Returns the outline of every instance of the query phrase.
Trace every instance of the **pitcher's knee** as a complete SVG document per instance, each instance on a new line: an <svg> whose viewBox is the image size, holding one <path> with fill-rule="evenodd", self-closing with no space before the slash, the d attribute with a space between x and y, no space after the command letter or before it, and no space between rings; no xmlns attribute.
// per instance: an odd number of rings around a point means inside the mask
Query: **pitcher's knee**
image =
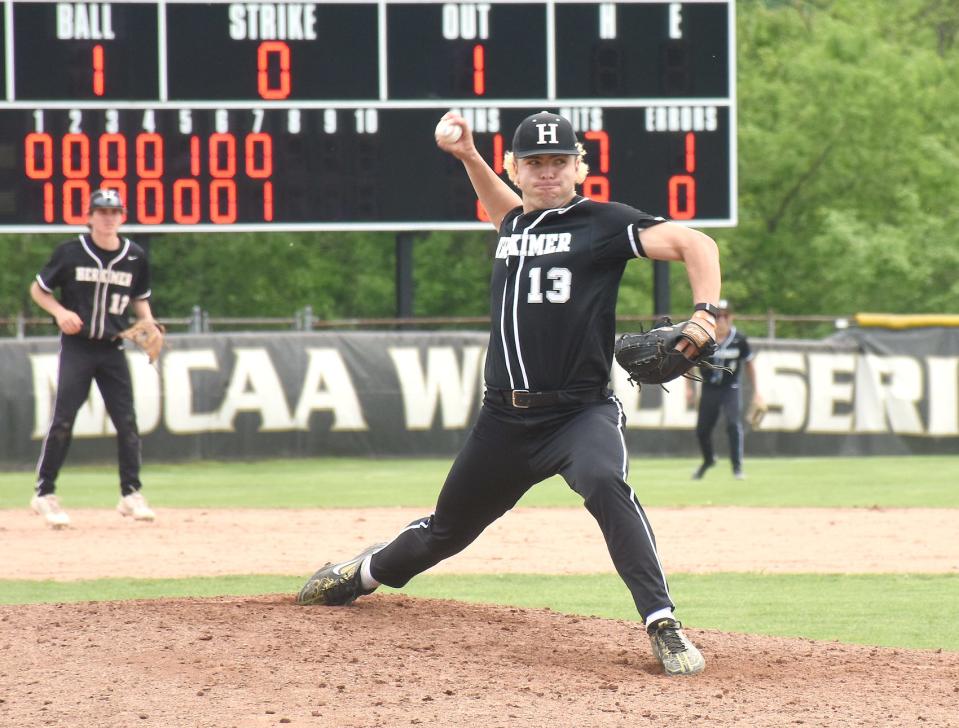
<svg viewBox="0 0 959 728"><path fill-rule="evenodd" d="M582 496L588 509L592 510L592 505L602 503L614 499L621 499L625 490L629 490L620 474L600 474L592 473L576 480L573 489Z"/></svg>

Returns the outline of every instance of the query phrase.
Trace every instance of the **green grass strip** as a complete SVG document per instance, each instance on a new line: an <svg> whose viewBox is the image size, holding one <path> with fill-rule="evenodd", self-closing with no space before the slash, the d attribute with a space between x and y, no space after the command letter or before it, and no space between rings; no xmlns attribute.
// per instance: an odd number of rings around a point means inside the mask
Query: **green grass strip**
<svg viewBox="0 0 959 728"><path fill-rule="evenodd" d="M959 508L959 456L915 456L901 457L747 459L747 481L733 480L727 463L721 462L701 481L689 480L697 461L689 458L642 458L632 460L630 482L644 505L655 507L717 505L783 507L911 507ZM238 462L201 462L169 465L146 463L143 474L146 495L157 507L254 508L432 507L453 459L408 459L324 458ZM57 487L66 508L115 506L118 492L116 466L73 466L66 466ZM521 506L553 507L578 505L582 501L557 476L534 488L520 501ZM33 489L33 472L0 472L0 508L25 508Z"/></svg>
<svg viewBox="0 0 959 728"><path fill-rule="evenodd" d="M959 575L779 575L740 573L706 575L675 574L670 581L671 592L678 605L677 616L691 626L732 632L798 637L891 647L959 650ZM402 590L382 589L414 596L538 608L547 607L559 612L628 620L639 619L627 590L616 575L425 575L419 576ZM287 593L293 596L308 575L296 576L240 576L162 580L118 579L66 582L12 580L0 582L0 603L7 604Z"/></svg>

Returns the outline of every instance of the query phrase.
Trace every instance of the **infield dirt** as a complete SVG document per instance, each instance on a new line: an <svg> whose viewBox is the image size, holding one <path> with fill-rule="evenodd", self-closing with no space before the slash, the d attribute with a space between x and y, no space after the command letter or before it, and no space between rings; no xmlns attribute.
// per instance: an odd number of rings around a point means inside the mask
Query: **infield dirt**
<svg viewBox="0 0 959 728"><path fill-rule="evenodd" d="M562 615L546 610L509 608L375 594L347 608L296 608L291 595L15 606L0 607L0 724L84 727L175 726L211 728L277 726L557 726L959 726L959 653L883 648L688 629L708 660L705 674L684 680L663 676L637 623ZM107 511L71 511L75 527L55 533L22 511L0 511L0 578L73 579L106 576L156 577L237 573L311 573L323 560L350 555L369 540L386 538L419 513L402 509L367 511L160 511L157 524L135 524ZM651 509L667 571L959 572L959 511L779 509ZM612 569L590 516L577 509L517 510L498 522L469 549L440 567L449 572L594 572ZM689 538L672 537L679 525Z"/></svg>

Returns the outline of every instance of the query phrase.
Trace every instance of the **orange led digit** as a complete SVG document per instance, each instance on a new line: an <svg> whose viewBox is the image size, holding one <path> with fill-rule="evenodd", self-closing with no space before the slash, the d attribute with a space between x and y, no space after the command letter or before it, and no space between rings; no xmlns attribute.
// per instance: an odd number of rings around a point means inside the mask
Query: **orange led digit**
<svg viewBox="0 0 959 728"><path fill-rule="evenodd" d="M78 133L67 133L62 140L62 170L65 177L69 179L88 179L90 172L90 142L86 134Z"/></svg>
<svg viewBox="0 0 959 728"><path fill-rule="evenodd" d="M116 133L105 133L100 136L98 141L99 153L99 171L102 176L108 178L124 178L127 173L127 142L123 135Z"/></svg>
<svg viewBox="0 0 959 728"><path fill-rule="evenodd" d="M473 49L473 90L475 95L480 96L485 94L485 52L483 44L476 44Z"/></svg>
<svg viewBox="0 0 959 728"><path fill-rule="evenodd" d="M54 186L50 181L43 184L43 216L45 222L50 223L54 221Z"/></svg>
<svg viewBox="0 0 959 728"><path fill-rule="evenodd" d="M25 173L30 179L49 179L53 172L53 142L51 136L46 133L31 132L24 137ZM40 162L38 167L38 157Z"/></svg>
<svg viewBox="0 0 959 728"><path fill-rule="evenodd" d="M236 139L232 133L215 133L210 135L208 144L209 170L212 177L217 178L233 178L236 173ZM221 166L221 153L224 159L225 165Z"/></svg>
<svg viewBox="0 0 959 728"><path fill-rule="evenodd" d="M195 177L200 175L200 141L198 136L194 135L190 137L190 174Z"/></svg>
<svg viewBox="0 0 959 728"><path fill-rule="evenodd" d="M69 179L63 185L62 213L64 222L73 225L81 225L86 224L90 193L90 186L86 180L78 179ZM79 193L79 200L76 200L76 193Z"/></svg>
<svg viewBox="0 0 959 728"><path fill-rule="evenodd" d="M252 178L267 178L272 175L273 167L273 155L272 138L268 133L249 133L245 139L245 158L246 174ZM259 156L260 164L257 163Z"/></svg>
<svg viewBox="0 0 959 728"><path fill-rule="evenodd" d="M496 174L502 174L504 170L503 161L504 154L503 143L503 138L502 134L498 133L493 136L493 158L494 170Z"/></svg>
<svg viewBox="0 0 959 728"><path fill-rule="evenodd" d="M220 224L229 224L235 222L237 214L236 199L236 183L231 179L216 179L211 182L209 190L210 204L210 218L213 223ZM221 191L225 192L226 202L225 207L221 202Z"/></svg>
<svg viewBox="0 0 959 728"><path fill-rule="evenodd" d="M272 100L284 99L289 96L291 87L290 62L290 50L288 45L281 41L265 41L259 45L257 55L257 80L258 92L261 98ZM269 70L270 54L277 54L279 65L279 88L270 87Z"/></svg>
<svg viewBox="0 0 959 728"><path fill-rule="evenodd" d="M158 224L163 221L164 213L164 199L162 183L156 179L145 179L137 183L136 196L137 221L142 224ZM152 200L152 205L147 204ZM153 207L150 213L149 207Z"/></svg>
<svg viewBox="0 0 959 728"><path fill-rule="evenodd" d="M174 182L173 189L173 219L180 224L194 224L200 221L200 185L198 181L193 179L179 179ZM189 195L189 214L184 212L184 194Z"/></svg>
<svg viewBox="0 0 959 728"><path fill-rule="evenodd" d="M669 216L677 220L686 220L694 218L696 214L696 179L689 175L673 175L668 181L668 194ZM681 189L685 194L685 199L681 202L680 195Z"/></svg>
<svg viewBox="0 0 959 728"><path fill-rule="evenodd" d="M96 96L104 96L104 54L102 45L97 44L93 47L92 54L93 78L93 91Z"/></svg>
<svg viewBox="0 0 959 728"><path fill-rule="evenodd" d="M263 220L269 222L273 220L273 186L272 182L268 181L264 183L263 194Z"/></svg>
<svg viewBox="0 0 959 728"><path fill-rule="evenodd" d="M696 155L695 134L692 132L687 132L685 138L685 159L686 171L691 174L696 171Z"/></svg>
<svg viewBox="0 0 959 728"><path fill-rule="evenodd" d="M609 181L606 177L595 175L587 176L583 184L583 195L593 200L601 202L608 202L610 199L610 190Z"/></svg>
<svg viewBox="0 0 959 728"><path fill-rule="evenodd" d="M135 144L136 150L136 172L139 177L145 179L158 179L163 175L164 167L163 156L164 144L162 136L156 133L141 133L137 135Z"/></svg>
<svg viewBox="0 0 959 728"><path fill-rule="evenodd" d="M584 135L587 140L597 141L599 144L599 171L604 174L609 173L609 144L608 133L605 131L587 131Z"/></svg>

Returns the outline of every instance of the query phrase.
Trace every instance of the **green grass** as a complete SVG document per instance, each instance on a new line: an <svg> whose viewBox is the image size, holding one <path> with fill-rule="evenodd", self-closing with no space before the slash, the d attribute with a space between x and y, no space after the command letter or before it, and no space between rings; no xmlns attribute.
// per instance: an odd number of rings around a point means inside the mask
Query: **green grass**
<svg viewBox="0 0 959 728"><path fill-rule="evenodd" d="M893 647L959 650L959 626L954 617L959 611L959 575L775 575L723 573L708 575L676 574L670 581L674 599L681 605L677 615L690 626L733 632L797 637ZM551 609L560 612L629 620L638 620L628 592L616 575L545 576L541 575L457 576L425 574L416 578L401 592L413 596ZM286 593L292 596L303 582L304 576L231 576L227 577L162 580L109 579L71 582L0 581L0 603L6 604Z"/></svg>
<svg viewBox="0 0 959 728"><path fill-rule="evenodd" d="M700 482L688 479L697 462L692 459L633 459L630 481L644 505L653 507L718 505L786 507L959 507L959 456L915 456L905 457L749 459L746 464L748 480L734 481L723 461ZM326 458L245 462L206 462L166 465L146 463L143 475L147 496L161 507L210 507L289 508L433 506L452 459L382 459ZM118 492L115 466L73 466L67 465L60 477L59 492L68 507L113 507ZM532 489L521 501L521 506L576 506L581 500L557 477ZM24 508L33 484L33 472L0 472L0 508Z"/></svg>
<svg viewBox="0 0 959 728"><path fill-rule="evenodd" d="M694 627L890 646L959 650L959 575L860 575L676 574L670 580L681 618ZM693 459L634 459L630 481L644 505L655 507L710 505L794 507L918 507L959 508L959 456L748 459L748 480L735 481L723 462L698 483L688 479L696 463ZM144 479L151 502L164 508L187 507L283 508L432 506L450 465L451 459L374 459L326 458L246 462L204 462L173 465L145 464ZM625 588L616 575L569 576L507 575L436 576L428 574L416 578L402 591L410 595L550 608L559 611L621 619L638 618ZM0 581L0 604L280 593L294 594L306 575L294 576L243 576L162 580L108 579L72 582ZM59 491L68 508L112 508L117 495L115 466L85 467L68 465L61 477ZM540 507L577 506L581 500L557 477L531 490L519 505ZM32 472L0 472L0 508L24 509L33 485Z"/></svg>

